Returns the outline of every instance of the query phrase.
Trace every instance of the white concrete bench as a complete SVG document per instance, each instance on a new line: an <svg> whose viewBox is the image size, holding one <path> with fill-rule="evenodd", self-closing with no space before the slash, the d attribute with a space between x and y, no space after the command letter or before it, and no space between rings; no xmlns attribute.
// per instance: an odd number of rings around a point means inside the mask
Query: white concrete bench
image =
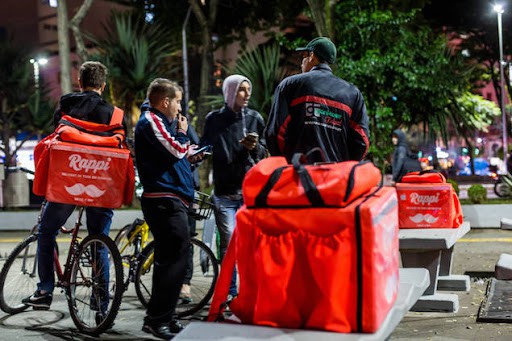
<svg viewBox="0 0 512 341"><path fill-rule="evenodd" d="M372 334L355 333L345 334L321 331L275 328L258 326L226 323L192 322L172 340L179 341L202 340L222 340L226 341L245 340L255 340L289 341L293 340L308 341L313 340L320 341L324 341L334 340L338 341L361 340L367 341L372 340L384 340L388 338L402 319L429 285L429 275L427 269L400 269L400 279L397 299L386 318L377 332Z"/></svg>
<svg viewBox="0 0 512 341"><path fill-rule="evenodd" d="M466 275L451 275L454 244L470 230L469 222L465 222L458 228L440 228L434 229L430 228L416 229L400 229L399 234L399 241L402 264L403 268L425 268L429 271L430 279L430 284L423 295L411 310L415 311L426 311L457 312L459 307L458 302L458 298L457 294L438 293L438 291L469 291L470 287L470 278Z"/></svg>

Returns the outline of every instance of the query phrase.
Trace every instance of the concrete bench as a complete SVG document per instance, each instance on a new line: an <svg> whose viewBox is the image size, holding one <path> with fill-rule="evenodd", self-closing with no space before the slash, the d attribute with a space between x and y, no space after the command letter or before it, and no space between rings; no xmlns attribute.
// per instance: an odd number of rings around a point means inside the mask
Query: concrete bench
<svg viewBox="0 0 512 341"><path fill-rule="evenodd" d="M400 269L400 279L397 299L386 318L377 332L372 334L355 333L345 334L321 331L276 328L248 325L224 323L192 322L180 333L172 340L178 341L201 340L223 340L227 341L244 340L263 340L282 341L299 340L303 341L318 340L326 341L330 340L337 341L362 340L366 341L373 340L384 340L388 338L402 319L429 285L429 277L427 269Z"/></svg>
<svg viewBox="0 0 512 341"><path fill-rule="evenodd" d="M458 298L457 294L438 293L438 291L469 291L470 287L470 280L469 276L463 275L451 275L454 246L456 242L470 230L470 226L468 222L464 222L459 228L417 229L400 229L399 236L399 241L402 264L403 268L425 268L429 271L430 279L430 285L412 309L414 311L426 311L457 312L459 307L458 302Z"/></svg>

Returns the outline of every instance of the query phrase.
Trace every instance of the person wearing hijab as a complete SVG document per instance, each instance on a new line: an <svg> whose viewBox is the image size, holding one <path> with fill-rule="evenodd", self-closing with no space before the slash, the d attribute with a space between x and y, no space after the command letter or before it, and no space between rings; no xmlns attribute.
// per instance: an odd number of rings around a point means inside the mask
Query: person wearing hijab
<svg viewBox="0 0 512 341"><path fill-rule="evenodd" d="M224 256L235 225L235 213L243 205L242 192L242 182L248 170L266 155L265 141L262 137L265 125L263 117L256 111L247 107L252 91L252 83L247 77L235 74L228 77L224 80L222 89L225 103L223 107L207 114L205 121L204 132L200 144L201 146L212 145L212 153L214 192L213 198L215 219L220 237L220 245L221 261ZM237 295L236 278L236 272L234 272L229 294L232 298Z"/></svg>
<svg viewBox="0 0 512 341"><path fill-rule="evenodd" d="M417 154L414 154L410 149L407 142L405 133L399 129L395 129L392 134L392 143L396 146L392 158L392 181L395 183L400 182L402 177L406 174L413 171L421 171L421 165L418 159Z"/></svg>

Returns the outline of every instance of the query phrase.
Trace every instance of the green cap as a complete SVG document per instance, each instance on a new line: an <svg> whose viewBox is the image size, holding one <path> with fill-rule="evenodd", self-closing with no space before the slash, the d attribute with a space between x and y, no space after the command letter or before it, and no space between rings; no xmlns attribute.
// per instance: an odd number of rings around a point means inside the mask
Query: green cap
<svg viewBox="0 0 512 341"><path fill-rule="evenodd" d="M305 47L301 47L296 49L296 51L312 51L320 59L330 64L334 63L336 59L336 47L330 39L326 37L317 37L309 42Z"/></svg>

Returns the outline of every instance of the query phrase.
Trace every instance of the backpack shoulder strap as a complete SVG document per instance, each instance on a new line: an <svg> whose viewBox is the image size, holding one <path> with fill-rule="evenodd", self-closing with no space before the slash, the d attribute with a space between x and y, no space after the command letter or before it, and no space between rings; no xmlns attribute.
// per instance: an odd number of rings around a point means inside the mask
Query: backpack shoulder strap
<svg viewBox="0 0 512 341"><path fill-rule="evenodd" d="M110 121L109 125L121 125L123 120L124 113L123 110L116 106L114 106L114 110Z"/></svg>

